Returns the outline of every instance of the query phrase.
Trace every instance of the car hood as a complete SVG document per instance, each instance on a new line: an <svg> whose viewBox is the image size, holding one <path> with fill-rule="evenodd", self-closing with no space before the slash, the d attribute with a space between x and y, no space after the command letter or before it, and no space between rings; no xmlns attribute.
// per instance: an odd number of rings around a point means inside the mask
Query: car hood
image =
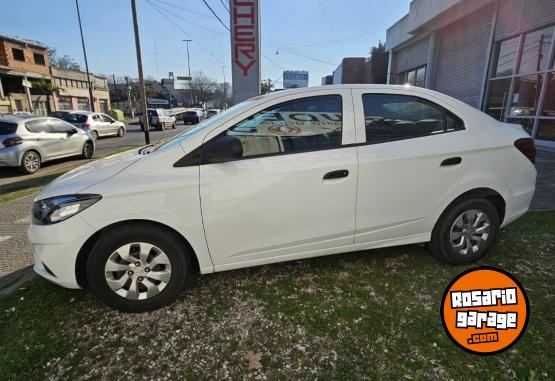
<svg viewBox="0 0 555 381"><path fill-rule="evenodd" d="M116 175L124 170L145 156L138 154L136 149L114 155L98 160L86 164L68 172L59 177L44 188L34 199L38 200L61 195L74 194L79 193L90 187Z"/></svg>

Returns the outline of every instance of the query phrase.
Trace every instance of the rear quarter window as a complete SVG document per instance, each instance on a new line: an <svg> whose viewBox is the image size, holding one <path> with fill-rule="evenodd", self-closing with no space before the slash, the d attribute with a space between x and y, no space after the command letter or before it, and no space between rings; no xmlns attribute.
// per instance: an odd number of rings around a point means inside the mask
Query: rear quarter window
<svg viewBox="0 0 555 381"><path fill-rule="evenodd" d="M8 122L4 122L0 121L0 135L7 135L15 133L17 129L17 124Z"/></svg>

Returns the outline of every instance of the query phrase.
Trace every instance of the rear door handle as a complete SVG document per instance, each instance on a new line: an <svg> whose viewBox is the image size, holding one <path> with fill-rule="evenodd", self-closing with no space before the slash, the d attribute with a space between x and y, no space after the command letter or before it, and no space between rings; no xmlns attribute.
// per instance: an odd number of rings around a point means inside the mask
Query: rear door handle
<svg viewBox="0 0 555 381"><path fill-rule="evenodd" d="M441 162L440 166L452 166L460 164L462 162L462 158L460 157L452 157L447 159L446 159Z"/></svg>
<svg viewBox="0 0 555 381"><path fill-rule="evenodd" d="M342 178L345 177L347 177L349 173L349 171L344 169L345 170L338 170L330 172L324 175L323 179L325 180Z"/></svg>

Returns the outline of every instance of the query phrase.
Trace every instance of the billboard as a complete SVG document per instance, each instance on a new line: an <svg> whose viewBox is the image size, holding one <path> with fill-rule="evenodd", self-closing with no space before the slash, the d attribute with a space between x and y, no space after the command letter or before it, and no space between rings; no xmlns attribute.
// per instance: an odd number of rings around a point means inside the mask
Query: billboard
<svg viewBox="0 0 555 381"><path fill-rule="evenodd" d="M303 87L308 87L309 75L308 71L294 70L287 70L283 72L283 87L286 89L296 88Z"/></svg>
<svg viewBox="0 0 555 381"><path fill-rule="evenodd" d="M232 55L231 59L232 75L233 102L237 103L260 94L260 23L259 0L230 0L231 51Z"/></svg>

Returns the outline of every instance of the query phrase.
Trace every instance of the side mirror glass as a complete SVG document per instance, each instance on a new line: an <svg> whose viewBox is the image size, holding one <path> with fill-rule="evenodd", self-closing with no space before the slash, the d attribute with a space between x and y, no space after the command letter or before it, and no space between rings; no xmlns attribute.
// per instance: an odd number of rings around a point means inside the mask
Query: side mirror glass
<svg viewBox="0 0 555 381"><path fill-rule="evenodd" d="M240 139L234 136L227 135L216 138L204 145L202 151L202 164L219 163L241 159L243 154L243 147Z"/></svg>

